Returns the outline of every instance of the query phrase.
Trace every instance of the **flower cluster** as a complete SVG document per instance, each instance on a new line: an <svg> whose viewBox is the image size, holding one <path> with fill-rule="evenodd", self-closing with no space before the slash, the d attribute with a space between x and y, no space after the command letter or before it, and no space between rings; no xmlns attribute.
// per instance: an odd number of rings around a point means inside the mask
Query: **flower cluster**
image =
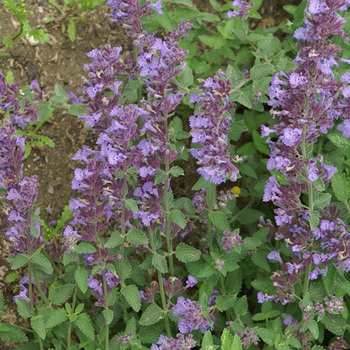
<svg viewBox="0 0 350 350"><path fill-rule="evenodd" d="M233 247L238 246L240 249L245 243L245 242L239 234L239 230L237 229L233 231L225 230L223 233L224 237L222 239L222 243L224 250L228 253L230 252Z"/></svg>
<svg viewBox="0 0 350 350"><path fill-rule="evenodd" d="M349 118L350 101L347 95L348 73L344 74L337 83L331 67L336 67L340 61L349 62L335 55L341 51L339 46L332 44L329 36L339 34L344 40L348 40L342 28L345 20L334 11L347 9L348 1L332 0L322 2L310 0L307 12L306 26L296 30L294 37L300 41L297 45L299 50L295 62L297 66L292 73L281 72L273 77L269 88L270 98L268 103L272 108L271 115L279 117L280 122L271 129L262 125L262 136L269 136L270 132L278 136L277 141L267 140L271 152L266 169L282 173L289 184L279 184L274 174L265 185L263 201L272 201L275 205L275 219L277 227L276 238L284 240L296 256L292 263L283 264L280 260L281 269L271 277L280 296L274 300L287 302L294 299L288 293L299 278L298 274L305 272L307 267L314 265L316 269L309 271L309 279L316 279L318 275L327 273L327 265L331 262L335 262L337 266L348 272L348 257L347 253L348 239L347 228L338 217L337 210L331 205L315 208L314 195L318 190L317 183L323 186L328 183L337 169L324 163L322 155L313 156L311 147L315 144L321 134L325 134L334 126L335 120L340 118L344 121L339 127L345 137ZM307 193L308 203L303 202L303 193Z"/></svg>
<svg viewBox="0 0 350 350"><path fill-rule="evenodd" d="M199 89L204 90L197 96L191 92L190 103L199 103L198 114L190 117L191 134L193 143L201 145L201 148L191 148L190 152L197 161L199 167L197 171L201 175L207 180L215 184L221 184L227 180L236 181L238 170L232 163L236 160L229 155L230 144L228 139L228 135L231 129L231 124L233 121L231 118L231 108L235 107L234 103L230 101L228 97L231 89L231 82L225 78L222 72L213 78L207 78Z"/></svg>
<svg viewBox="0 0 350 350"><path fill-rule="evenodd" d="M250 9L254 6L254 2L248 3L247 1L235 0L232 2L232 6L236 7L239 9L237 10L231 10L227 12L228 19L229 18L236 17L241 20L244 20L246 17Z"/></svg>
<svg viewBox="0 0 350 350"><path fill-rule="evenodd" d="M22 174L24 155L24 138L19 135L12 135L16 131L7 118L0 127L0 181L2 208L0 216L0 229L11 243L11 248L14 254L22 253L29 256L42 246L44 242L40 232L40 223L33 215L33 210L38 194L38 182L36 176L29 177Z"/></svg>
<svg viewBox="0 0 350 350"><path fill-rule="evenodd" d="M196 302L189 299L184 300L184 297L180 296L177 301L173 308L173 315L175 316L179 315L182 316L179 321L178 326L180 333L185 334L193 330L200 330L204 334L207 330L212 328L211 322L208 319L203 313L202 309Z"/></svg>
<svg viewBox="0 0 350 350"><path fill-rule="evenodd" d="M249 348L251 344L258 345L259 339L258 333L253 331L253 329L248 327L247 327L243 330L245 331L239 331L235 334L241 339L241 344L245 347L243 348L247 349Z"/></svg>
<svg viewBox="0 0 350 350"><path fill-rule="evenodd" d="M182 334L177 334L177 338L169 338L163 335L161 335L157 343L160 347L155 344L152 345L151 350L171 350L175 349L184 350L189 350L195 347L195 342L192 335L191 334L186 337Z"/></svg>
<svg viewBox="0 0 350 350"><path fill-rule="evenodd" d="M36 122L38 120L37 111L37 106L34 101L44 100L41 89L37 81L35 79L28 87L26 93L32 90L31 98L32 100L25 98L23 92L19 90L16 84L10 84L6 82L5 78L0 71L0 110L7 112L10 118L12 124L22 129L23 129L32 122Z"/></svg>

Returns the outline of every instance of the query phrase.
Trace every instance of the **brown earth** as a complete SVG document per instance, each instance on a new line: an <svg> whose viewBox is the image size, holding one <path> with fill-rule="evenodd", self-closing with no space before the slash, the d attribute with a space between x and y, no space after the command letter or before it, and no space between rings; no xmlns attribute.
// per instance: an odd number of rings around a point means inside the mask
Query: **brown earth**
<svg viewBox="0 0 350 350"><path fill-rule="evenodd" d="M108 7L103 5L85 14L87 19L85 23L77 17L77 38L76 42L71 42L67 34L62 33L60 23L45 24L45 17L50 16L60 19L62 15L54 8L45 1L37 1L30 0L25 1L27 8L34 13L30 16L31 27L42 27L50 36L50 42L43 45L30 45L26 39L22 38L15 43L13 48L3 50L9 55L0 57L0 70L4 75L8 70L12 71L19 87L29 84L33 79L37 79L45 95L50 97L53 93L54 84L58 83L67 91L76 92L80 87L81 79L85 74L83 67L83 63L89 63L89 58L84 54L95 48L102 48L107 42L114 46L127 45L127 40L118 27L110 24L104 15L110 11ZM85 130L82 122L77 118L56 110L50 120L41 128L40 133L51 138L56 143L54 148L45 147L41 149L34 148L25 163L24 171L26 175L37 175L40 183L39 192L39 206L37 211L48 226L56 221L71 198L77 195L71 188L74 169L78 164L70 159L83 144L93 146L94 138L91 133ZM25 325L27 321L18 318L12 298L18 288L19 278L10 284L5 281L5 277L9 272L9 268L5 259L8 254L5 241L1 246L0 264L0 287L4 292L7 305L6 313L1 322L7 322ZM299 1L277 0L264 0L263 5L260 11L263 19L257 24L263 28L275 25L281 22L288 16L282 7L286 4L299 3ZM12 36L18 24L12 19L2 3L0 3L0 25L1 37ZM191 184L180 178L175 184L175 190L178 195L186 195L190 190L196 178L193 161L184 171L194 175ZM201 10L208 8L208 1L195 1ZM0 350L13 349L10 344L3 342L0 338Z"/></svg>

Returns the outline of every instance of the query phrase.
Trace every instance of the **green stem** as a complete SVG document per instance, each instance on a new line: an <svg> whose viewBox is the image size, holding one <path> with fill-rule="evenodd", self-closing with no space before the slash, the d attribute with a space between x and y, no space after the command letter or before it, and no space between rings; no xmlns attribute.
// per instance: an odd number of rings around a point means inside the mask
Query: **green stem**
<svg viewBox="0 0 350 350"><path fill-rule="evenodd" d="M102 272L103 272L102 276L103 280L103 290L105 302L105 309L108 310L109 308L107 304L107 299L108 293L106 280L105 273L105 261L104 263L102 256L101 249L98 245L98 252L101 263L102 265L103 263L103 268ZM105 331L105 350L109 350L109 325L106 324Z"/></svg>
<svg viewBox="0 0 350 350"><path fill-rule="evenodd" d="M39 278L38 280L37 273L35 268L34 266L32 270L34 279L39 293L41 297L45 303L46 305L50 305L50 303L47 297L43 292L41 288Z"/></svg>
<svg viewBox="0 0 350 350"><path fill-rule="evenodd" d="M31 311L31 314L34 315L34 302L33 293L32 276L32 263L30 259L29 258L28 265L28 275L29 295Z"/></svg>
<svg viewBox="0 0 350 350"><path fill-rule="evenodd" d="M126 234L125 215L126 211L125 200L126 202L126 197L127 175L127 169L125 163L124 164L124 169L123 182L121 192L122 196L121 221L121 236L123 239L123 241L120 247L121 258L119 264L119 269L121 284L122 288L125 284L124 263L124 242Z"/></svg>
<svg viewBox="0 0 350 350"><path fill-rule="evenodd" d="M216 185L214 184L212 184L212 191L210 195L208 206L208 212L207 227L207 231L209 247L209 250L212 254L214 251L213 239L212 234L212 223L210 219L209 218L209 214L212 210L212 209L214 202L216 190Z"/></svg>
<svg viewBox="0 0 350 350"><path fill-rule="evenodd" d="M168 218L169 212L168 193L169 195L169 182L170 166L168 150L168 146L170 142L169 137L168 123L167 114L164 117L164 128L166 143L165 162L164 160L165 168L164 193L164 207L166 216L165 219L165 232L166 242L168 254L170 271L171 276L175 276L173 256L172 240L170 227L170 223Z"/></svg>
<svg viewBox="0 0 350 350"><path fill-rule="evenodd" d="M166 332L167 332L167 336L170 338L172 337L169 319L168 316L168 311L166 303L165 292L163 283L162 279L162 275L160 271L157 270L158 274L158 279L160 290L162 304L164 316ZM150 226L148 228L149 237L151 245L153 255L157 255L157 254L152 232Z"/></svg>
<svg viewBox="0 0 350 350"><path fill-rule="evenodd" d="M43 254L48 258L51 263L52 266L55 271L59 277L62 277L62 273L58 268L54 262L44 249L42 249Z"/></svg>
<svg viewBox="0 0 350 350"><path fill-rule="evenodd" d="M71 348L71 336L72 322L69 321L67 337L67 350L70 350ZM75 282L75 287L73 296L72 305L72 312L74 312L75 306L76 301L77 289L78 288L76 283Z"/></svg>
<svg viewBox="0 0 350 350"><path fill-rule="evenodd" d="M313 187L312 183L309 179L309 171L307 167L305 167L307 186L308 184L308 203L309 211L310 215L313 210L314 205L313 196ZM302 136L301 147L302 154L303 160L307 160L309 158L307 153L306 152L306 137L308 130L306 125L305 125ZM305 273L303 287L303 294L304 298L305 296L308 292L309 282L309 275L311 271L312 267L312 261L311 261ZM308 100L307 98L305 105L305 110L308 110Z"/></svg>

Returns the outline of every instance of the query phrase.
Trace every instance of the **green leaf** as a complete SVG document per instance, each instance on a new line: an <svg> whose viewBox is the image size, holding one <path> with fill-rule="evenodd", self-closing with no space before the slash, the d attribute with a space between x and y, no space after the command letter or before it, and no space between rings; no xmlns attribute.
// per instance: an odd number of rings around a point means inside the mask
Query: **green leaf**
<svg viewBox="0 0 350 350"><path fill-rule="evenodd" d="M272 271L271 270L267 260L265 254L259 251L257 251L252 254L251 258L253 262L256 266L261 268L268 272Z"/></svg>
<svg viewBox="0 0 350 350"><path fill-rule="evenodd" d="M310 217L309 215L308 219L307 219L310 225L311 230L313 230L318 226L320 219L320 213L318 211L314 211L314 210L310 212Z"/></svg>
<svg viewBox="0 0 350 350"><path fill-rule="evenodd" d="M186 67L176 76L176 79L182 87L187 88L192 85L193 85L194 81L192 69L188 66L184 66Z"/></svg>
<svg viewBox="0 0 350 350"><path fill-rule="evenodd" d="M139 324L143 326L150 326L156 323L162 319L164 318L163 310L158 306L156 304L152 304L148 306L148 307L143 313L140 319L140 320Z"/></svg>
<svg viewBox="0 0 350 350"><path fill-rule="evenodd" d="M206 350L213 349L213 338L210 330L208 330L204 335L202 340L201 349L202 350Z"/></svg>
<svg viewBox="0 0 350 350"><path fill-rule="evenodd" d="M276 332L272 331L274 330L263 328L259 328L258 331L258 333L262 340L269 345L273 345L276 337Z"/></svg>
<svg viewBox="0 0 350 350"><path fill-rule="evenodd" d="M67 31L69 38L73 43L76 39L76 26L74 20L70 19L68 24Z"/></svg>
<svg viewBox="0 0 350 350"><path fill-rule="evenodd" d="M126 208L130 210L134 213L137 213L139 209L138 208L136 201L130 198L126 200L125 203Z"/></svg>
<svg viewBox="0 0 350 350"><path fill-rule="evenodd" d="M188 245L184 243L180 243L177 247L175 253L176 258L180 261L186 263L195 261L199 260L200 256L201 256L201 252L193 247Z"/></svg>
<svg viewBox="0 0 350 350"><path fill-rule="evenodd" d="M332 187L334 193L339 201L347 205L348 205L348 200L350 197L350 180L344 173L338 172L336 173L335 173L331 179Z"/></svg>
<svg viewBox="0 0 350 350"><path fill-rule="evenodd" d="M343 137L341 132L337 130L336 131L332 131L332 132L328 134L328 138L344 155L348 155L350 152L350 142L349 138Z"/></svg>
<svg viewBox="0 0 350 350"><path fill-rule="evenodd" d="M133 309L136 313L137 312L140 310L141 306L141 301L138 289L135 285L127 285L129 286L124 286L121 290L121 294L124 296L128 303Z"/></svg>
<svg viewBox="0 0 350 350"><path fill-rule="evenodd" d="M168 271L167 264L165 256L158 254L154 254L152 258L152 264L156 269L162 273L167 273Z"/></svg>
<svg viewBox="0 0 350 350"><path fill-rule="evenodd" d="M111 235L111 236L105 245L105 248L109 248L108 249L117 247L118 246L123 243L124 239L121 236L119 231L114 231Z"/></svg>
<svg viewBox="0 0 350 350"><path fill-rule="evenodd" d="M11 70L8 70L6 74L5 79L8 84L14 84L15 80L13 73Z"/></svg>
<svg viewBox="0 0 350 350"><path fill-rule="evenodd" d="M72 252L68 253L64 252L63 257L63 262L64 266L68 265L71 262L75 255L74 252Z"/></svg>
<svg viewBox="0 0 350 350"><path fill-rule="evenodd" d="M114 316L114 311L109 309L105 309L102 311L106 324L107 325L108 325L112 323Z"/></svg>
<svg viewBox="0 0 350 350"><path fill-rule="evenodd" d="M236 91L230 94L230 101L238 102L249 109L253 108L252 107L252 100L247 94L240 90L238 91Z"/></svg>
<svg viewBox="0 0 350 350"><path fill-rule="evenodd" d="M82 333L87 337L92 340L94 340L95 336L95 333L93 324L89 316L85 313L80 313L75 321L75 324Z"/></svg>
<svg viewBox="0 0 350 350"><path fill-rule="evenodd" d="M308 325L308 328L316 340L317 338L318 340L319 334L319 330L318 323L315 321L317 320L311 319Z"/></svg>
<svg viewBox="0 0 350 350"><path fill-rule="evenodd" d="M180 210L174 209L176 210L172 210L168 215L168 219L172 222L178 225L182 229L186 227L186 220L184 215Z"/></svg>
<svg viewBox="0 0 350 350"><path fill-rule="evenodd" d="M75 116L82 115L86 115L87 111L86 110L82 105L69 105L68 110L68 114Z"/></svg>
<svg viewBox="0 0 350 350"><path fill-rule="evenodd" d="M320 208L322 209L326 207L331 201L331 194L328 193L316 192L314 194L314 205L316 208Z"/></svg>
<svg viewBox="0 0 350 350"><path fill-rule="evenodd" d="M209 213L209 218L211 222L212 222L214 226L222 230L222 231L229 230L230 230L230 226L228 221L224 213L220 211L213 211Z"/></svg>
<svg viewBox="0 0 350 350"><path fill-rule="evenodd" d="M59 287L49 289L49 298L51 301L53 305L60 305L63 303L72 296L75 287L74 285L69 283Z"/></svg>
<svg viewBox="0 0 350 350"><path fill-rule="evenodd" d="M214 49L218 49L224 46L227 42L227 40L221 36L214 36L200 35L199 38L200 41Z"/></svg>
<svg viewBox="0 0 350 350"><path fill-rule="evenodd" d="M250 73L251 79L255 80L258 79L268 76L270 76L275 73L275 68L273 64L267 63L263 63L265 64L258 64L251 68Z"/></svg>
<svg viewBox="0 0 350 350"><path fill-rule="evenodd" d="M215 303L216 308L221 312L227 311L229 308L233 307L237 298L235 295L229 295L221 296L221 295L216 298Z"/></svg>
<svg viewBox="0 0 350 350"><path fill-rule="evenodd" d="M178 166L173 166L170 170L170 174L174 177L176 177L184 175L184 172L182 168Z"/></svg>
<svg viewBox="0 0 350 350"><path fill-rule="evenodd" d="M235 312L237 316L243 316L246 314L247 314L248 309L248 305L247 298L248 297L244 296L240 298L239 298L235 304L234 309Z"/></svg>
<svg viewBox="0 0 350 350"><path fill-rule="evenodd" d="M231 350L242 350L242 346L240 338L236 335L235 334L233 341L232 347Z"/></svg>
<svg viewBox="0 0 350 350"><path fill-rule="evenodd" d="M264 215L261 211L254 209L248 209L240 211L237 215L237 218L241 224L248 225L258 221L261 216L265 216Z"/></svg>
<svg viewBox="0 0 350 350"><path fill-rule="evenodd" d="M86 293L86 292L88 289L87 281L88 279L88 271L84 268L80 267L76 269L74 274L75 280L79 288L82 292L82 293Z"/></svg>
<svg viewBox="0 0 350 350"><path fill-rule="evenodd" d="M0 326L0 338L10 341L23 342L27 342L28 340L27 336L19 329L15 326L7 323L1 323Z"/></svg>
<svg viewBox="0 0 350 350"><path fill-rule="evenodd" d="M341 316L340 315L332 314L326 314L321 321L328 330L336 335L340 336L343 335L344 330L347 324L346 320Z"/></svg>
<svg viewBox="0 0 350 350"><path fill-rule="evenodd" d="M233 337L229 331L225 328L221 336L221 350L232 350L233 341Z"/></svg>
<svg viewBox="0 0 350 350"><path fill-rule="evenodd" d="M45 255L40 252L41 253L36 253L32 256L32 260L37 268L48 274L52 274L53 272L53 268L50 261L49 260Z"/></svg>
<svg viewBox="0 0 350 350"><path fill-rule="evenodd" d="M75 251L79 254L92 254L96 252L96 249L91 243L87 242L82 242L75 246Z"/></svg>
<svg viewBox="0 0 350 350"><path fill-rule="evenodd" d="M54 88L55 96L53 97L59 97L60 102L63 103L67 103L69 99L67 92L58 84L55 84Z"/></svg>
<svg viewBox="0 0 350 350"><path fill-rule="evenodd" d="M41 339L45 339L46 335L46 330L44 321L44 317L42 315L38 315L31 318L31 326L34 331L38 334Z"/></svg>
<svg viewBox="0 0 350 350"><path fill-rule="evenodd" d="M56 146L55 145L54 141L50 138L46 136L42 135L40 135L36 134L35 137L41 141L47 146L52 148Z"/></svg>
<svg viewBox="0 0 350 350"><path fill-rule="evenodd" d="M54 310L53 312L48 318L45 324L46 328L48 329L53 328L63 323L67 320L67 315L64 309L56 309L58 310Z"/></svg>
<svg viewBox="0 0 350 350"><path fill-rule="evenodd" d="M9 48L13 46L13 41L11 37L7 36L6 35L3 39L3 45L5 45L5 47L9 47ZM14 83L10 83L8 84L12 84Z"/></svg>
<svg viewBox="0 0 350 350"><path fill-rule="evenodd" d="M17 310L20 315L21 316L26 319L30 318L32 315L30 311L29 307L26 301L23 299L16 298L15 301L15 302L17 306Z"/></svg>
<svg viewBox="0 0 350 350"><path fill-rule="evenodd" d="M148 239L142 231L138 229L133 228L129 230L126 236L127 241L131 244L134 244L143 245L148 243Z"/></svg>
<svg viewBox="0 0 350 350"><path fill-rule="evenodd" d="M27 265L28 261L28 259L24 254L20 253L14 257L12 256L7 259L7 260L11 265L12 269L17 269L23 266Z"/></svg>

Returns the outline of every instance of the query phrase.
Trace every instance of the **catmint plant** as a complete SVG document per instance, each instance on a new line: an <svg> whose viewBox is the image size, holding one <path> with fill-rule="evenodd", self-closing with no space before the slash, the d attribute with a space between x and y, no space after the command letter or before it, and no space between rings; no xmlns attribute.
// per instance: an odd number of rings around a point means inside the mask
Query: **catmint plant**
<svg viewBox="0 0 350 350"><path fill-rule="evenodd" d="M296 69L289 73L280 72L273 77L269 88L270 98L268 104L273 108L269 113L280 121L271 128L262 126L262 136L277 135L267 139L271 153L266 168L274 173L265 186L263 201L271 201L275 204L276 240L283 240L293 253L291 261L283 261L278 252L271 252L267 258L279 262L280 268L271 277L277 293L272 296L259 296L259 302L270 300L284 304L295 302L298 297L297 290L302 289L301 295L304 301L311 296L310 281L335 273L330 267L334 265L344 271L349 271L349 262L346 248L348 240L347 226L340 217L340 211L335 204L331 204L331 194L324 192L333 175L338 171L336 167L326 163L322 154L317 154L317 141L336 126L347 137L346 129L348 124L347 73L343 74L338 82L335 76L334 70L343 62L349 64L348 60L340 56L341 51L340 47L332 43L332 35L340 35L345 42L349 39L342 29L345 20L335 11L345 11L348 6L348 1L311 1L307 5L304 26L295 30L294 37L299 40L296 45L299 50L295 59ZM301 309L308 312L306 323L310 323L310 310L303 303Z"/></svg>

